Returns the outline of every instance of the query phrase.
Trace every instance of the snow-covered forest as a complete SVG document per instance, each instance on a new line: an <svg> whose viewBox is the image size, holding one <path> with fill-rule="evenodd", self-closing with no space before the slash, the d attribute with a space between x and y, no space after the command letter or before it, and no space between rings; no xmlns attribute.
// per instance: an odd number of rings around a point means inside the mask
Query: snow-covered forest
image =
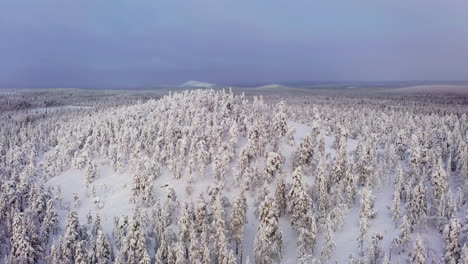
<svg viewBox="0 0 468 264"><path fill-rule="evenodd" d="M355 94L321 93L293 95L237 91L196 89L155 95L118 93L112 96L92 94L74 97L61 90L53 100L42 103L47 94L28 94L29 98L12 93L0 93L0 261L4 263L117 263L222 264L245 263L468 263L468 100L464 97L430 96L401 96L397 94Z"/></svg>

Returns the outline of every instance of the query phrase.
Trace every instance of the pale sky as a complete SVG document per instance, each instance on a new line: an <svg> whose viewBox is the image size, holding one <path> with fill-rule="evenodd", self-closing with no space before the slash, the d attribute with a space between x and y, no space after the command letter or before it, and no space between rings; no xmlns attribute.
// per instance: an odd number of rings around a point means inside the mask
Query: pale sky
<svg viewBox="0 0 468 264"><path fill-rule="evenodd" d="M188 80L194 80L225 84L252 82L274 83L295 81L392 80L468 80L468 0L321 0L295 1L257 0L195 0L191 1L167 0L0 0L0 87L137 87L170 84L179 84Z"/></svg>

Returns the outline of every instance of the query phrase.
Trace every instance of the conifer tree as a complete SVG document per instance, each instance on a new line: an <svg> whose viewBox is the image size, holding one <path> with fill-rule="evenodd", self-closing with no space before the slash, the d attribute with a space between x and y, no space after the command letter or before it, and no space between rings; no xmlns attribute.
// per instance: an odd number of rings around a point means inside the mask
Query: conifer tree
<svg viewBox="0 0 468 264"><path fill-rule="evenodd" d="M285 213L287 205L286 192L286 186L284 178L285 177L281 174L276 177L276 178L275 201L278 207L278 213L280 217Z"/></svg>
<svg viewBox="0 0 468 264"><path fill-rule="evenodd" d="M459 223L458 224L458 219L452 219L446 226L443 232L443 236L445 241L445 250L444 255L446 262L451 263L456 263L457 261L460 257L460 253L461 253L459 241L460 229L461 227Z"/></svg>
<svg viewBox="0 0 468 264"><path fill-rule="evenodd" d="M402 223L399 228L399 233L398 237L394 238L393 242L393 246L399 251L403 251L404 252L410 240L409 234L410 236L410 225L408 219L406 215L405 214L402 218Z"/></svg>
<svg viewBox="0 0 468 264"><path fill-rule="evenodd" d="M407 207L409 214L409 219L410 223L413 227L416 225L420 226L424 225L427 214L427 205L426 190L424 185L421 180L420 183L415 187L414 192L410 198L408 202Z"/></svg>
<svg viewBox="0 0 468 264"><path fill-rule="evenodd" d="M413 248L413 252L411 256L410 263L413 264L422 264L426 263L426 251L423 245L423 243L420 235L418 234L416 241Z"/></svg>
<svg viewBox="0 0 468 264"><path fill-rule="evenodd" d="M278 228L278 217L275 208L275 203L273 199L269 194L265 199L261 205L260 212L260 223L255 241L254 248L255 262L257 263L268 264L273 263L274 259L282 257L282 249L283 239L282 232Z"/></svg>
<svg viewBox="0 0 468 264"><path fill-rule="evenodd" d="M240 259L242 262L243 248L244 227L247 221L246 212L247 214L247 204L245 195L243 189L235 199L233 203L232 216L232 235L236 243L236 251L235 249L236 256L239 252L240 247Z"/></svg>

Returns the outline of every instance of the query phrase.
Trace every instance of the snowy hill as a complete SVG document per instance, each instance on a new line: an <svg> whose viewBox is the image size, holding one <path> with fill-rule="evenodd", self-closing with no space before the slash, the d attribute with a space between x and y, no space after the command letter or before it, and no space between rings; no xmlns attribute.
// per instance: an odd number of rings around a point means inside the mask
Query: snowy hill
<svg viewBox="0 0 468 264"><path fill-rule="evenodd" d="M179 85L179 87L192 87L207 88L214 87L215 85L215 84L207 82L203 82L191 80L191 81L184 82L183 84Z"/></svg>
<svg viewBox="0 0 468 264"><path fill-rule="evenodd" d="M259 89L284 89L289 87L279 84L267 84L269 85L265 85L257 87L255 88Z"/></svg>
<svg viewBox="0 0 468 264"><path fill-rule="evenodd" d="M256 263L359 263L408 262L416 257L428 261L458 261L468 255L462 245L468 241L468 189L467 108L461 104L433 102L429 99L409 101L361 97L293 97L289 102L237 95L230 92L199 89L173 93L160 99L102 106L98 100L92 108L76 107L47 112L28 112L2 117L0 153L1 171L4 178L0 183L0 211L1 255L9 263L73 263L86 259L102 263L246 263L247 259Z"/></svg>

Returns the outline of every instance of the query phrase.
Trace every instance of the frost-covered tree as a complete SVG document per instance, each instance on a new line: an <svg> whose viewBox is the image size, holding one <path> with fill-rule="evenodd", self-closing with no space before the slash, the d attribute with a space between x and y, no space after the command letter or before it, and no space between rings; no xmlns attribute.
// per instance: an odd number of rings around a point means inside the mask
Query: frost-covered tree
<svg viewBox="0 0 468 264"><path fill-rule="evenodd" d="M189 204L185 201L178 223L178 231L179 233L178 237L180 241L182 246L183 246L186 257L188 257L188 249L190 237L190 225L193 220L191 217L192 213L189 210Z"/></svg>
<svg viewBox="0 0 468 264"><path fill-rule="evenodd" d="M197 208L195 214L195 221L197 228L198 232L201 232L202 230L203 225L207 222L208 212L208 208L204 198L203 194L200 194L197 204Z"/></svg>
<svg viewBox="0 0 468 264"><path fill-rule="evenodd" d="M211 262L211 253L208 242L208 227L206 223L204 223L201 229L202 229L200 236L200 243L201 259L201 263L206 264L212 263Z"/></svg>
<svg viewBox="0 0 468 264"><path fill-rule="evenodd" d="M299 146L293 155L293 168L297 167L298 166L306 166L310 165L313 159L314 155L314 151L316 143L316 136L312 135L307 135L303 140L299 145Z"/></svg>
<svg viewBox="0 0 468 264"><path fill-rule="evenodd" d="M164 263L168 263L169 256L171 251L171 246L172 248L174 234L173 234L171 229L170 228L166 228L161 235L160 244L157 250L156 249L155 259L155 263L160 264Z"/></svg>
<svg viewBox="0 0 468 264"><path fill-rule="evenodd" d="M417 135L413 134L411 137L410 144L410 153L409 157L410 171L411 177L418 177L420 176L421 156L421 152L419 140Z"/></svg>
<svg viewBox="0 0 468 264"><path fill-rule="evenodd" d="M299 233L299 235L297 243L297 248L296 252L299 257L299 259L306 260L311 257L315 247L317 235L317 226L315 222L315 218L312 216L311 218L310 216L311 222L310 228L300 228Z"/></svg>
<svg viewBox="0 0 468 264"><path fill-rule="evenodd" d="M286 192L286 186L284 178L285 177L281 174L276 177L275 200L275 201L278 207L277 209L280 217L285 213L287 205Z"/></svg>
<svg viewBox="0 0 468 264"><path fill-rule="evenodd" d="M459 261L458 259L458 264L463 264L468 263L468 247L466 243L465 243L461 251L461 255Z"/></svg>
<svg viewBox="0 0 468 264"><path fill-rule="evenodd" d="M346 198L348 206L350 206L355 203L357 194L357 178L355 173L354 172L354 168L353 161L352 163L353 158L351 158L346 167L346 182L345 186Z"/></svg>
<svg viewBox="0 0 468 264"><path fill-rule="evenodd" d="M395 224L395 227L397 227L400 217L400 206L401 202L400 195L401 183L397 183L394 190L392 206L391 209L392 219Z"/></svg>
<svg viewBox="0 0 468 264"><path fill-rule="evenodd" d="M360 211L359 218L359 234L357 239L358 241L358 246L362 255L364 255L364 241L365 241L368 229L368 223L369 219L375 215L375 211L373 207L375 199L370 188L367 187L361 191Z"/></svg>
<svg viewBox="0 0 468 264"><path fill-rule="evenodd" d="M448 177L446 172L442 165L442 161L440 157L436 166L434 166L434 171L431 178L433 187L432 192L433 200L436 201L440 200L443 194L444 196L447 191L449 186Z"/></svg>
<svg viewBox="0 0 468 264"><path fill-rule="evenodd" d="M127 235L128 225L128 218L126 215L122 215L122 216L114 218L114 224L113 233L112 233L117 249L121 249L121 242L125 239Z"/></svg>
<svg viewBox="0 0 468 264"><path fill-rule="evenodd" d="M56 234L58 227L59 223L57 211L56 210L52 199L49 199L47 202L46 212L40 228L40 237L42 237L47 243L49 235L54 234Z"/></svg>
<svg viewBox="0 0 468 264"><path fill-rule="evenodd" d="M402 222L399 228L399 232L398 236L394 238L393 243L393 247L399 251L403 251L404 252L409 243L410 239L410 235L411 229L410 224L406 215L405 214L402 218Z"/></svg>
<svg viewBox="0 0 468 264"><path fill-rule="evenodd" d="M380 258L382 258L384 254L384 251L381 245L381 242L384 236L380 233L375 233L372 235L371 242L369 248L369 263L374 264L379 263Z"/></svg>
<svg viewBox="0 0 468 264"><path fill-rule="evenodd" d="M92 182L98 177L98 171L97 166L95 162L91 160L88 165L87 172L86 170L85 183L88 188Z"/></svg>
<svg viewBox="0 0 468 264"><path fill-rule="evenodd" d="M127 260L126 258L127 263L142 263L146 264L146 263L150 264L150 258L147 252L146 245L145 235L143 229L141 221L141 217L139 211L135 210L132 218L128 226L128 232L126 237L127 245L127 249L123 249L128 252ZM122 251L122 245L121 248Z"/></svg>
<svg viewBox="0 0 468 264"><path fill-rule="evenodd" d="M268 182L272 182L275 177L281 172L283 164L283 158L280 153L273 152L269 152L268 154L268 158L267 158L264 170L265 177Z"/></svg>
<svg viewBox="0 0 468 264"><path fill-rule="evenodd" d="M113 252L112 247L106 234L104 234L102 230L98 230L97 232L96 243L96 256L98 263L103 264L108 264L112 263L113 259Z"/></svg>
<svg viewBox="0 0 468 264"><path fill-rule="evenodd" d="M328 185L327 179L325 174L325 170L322 157L320 157L319 160L317 167L315 184L317 189L318 189L318 217L321 223L322 222L324 221L327 213L329 200L328 197L327 185Z"/></svg>
<svg viewBox="0 0 468 264"><path fill-rule="evenodd" d="M145 180L145 184L143 188L142 198L143 204L143 205L147 207L151 207L153 205L155 198L154 188L153 185L153 181L152 177L146 177Z"/></svg>
<svg viewBox="0 0 468 264"><path fill-rule="evenodd" d="M227 248L227 230L225 220L225 212L219 192L215 200L213 211L214 213L213 218L213 225L214 233L213 231L214 239L214 245L215 253L219 262L226 258L228 253Z"/></svg>
<svg viewBox="0 0 468 264"><path fill-rule="evenodd" d="M79 201L79 197L77 193L75 192L73 193L74 205L75 209L76 209L78 208L80 203Z"/></svg>
<svg viewBox="0 0 468 264"><path fill-rule="evenodd" d="M418 234L416 241L413 247L413 251L411 255L410 262L412 264L422 264L426 263L426 251L423 245L423 242L421 238L420 234Z"/></svg>
<svg viewBox="0 0 468 264"><path fill-rule="evenodd" d="M334 184L339 182L340 181L344 178L346 170L346 139L345 137L341 137L338 143L336 157L333 163L332 172L331 171L332 177L331 182Z"/></svg>
<svg viewBox="0 0 468 264"><path fill-rule="evenodd" d="M421 181L415 188L413 193L408 201L407 205L407 209L409 214L409 221L412 226L417 226L421 227L424 225L427 214L427 205L426 190L423 182Z"/></svg>
<svg viewBox="0 0 468 264"><path fill-rule="evenodd" d="M31 222L26 221L25 216L20 213L15 213L12 224L12 235L10 239L11 248L10 253L11 260L14 261L11 263L36 263L39 259L39 257L43 249L37 236L34 232L34 228Z"/></svg>
<svg viewBox="0 0 468 264"><path fill-rule="evenodd" d="M82 240L83 241L78 242L76 247L75 250L75 262L73 263L80 264L86 264L90 262L88 254L87 245L86 241Z"/></svg>
<svg viewBox="0 0 468 264"><path fill-rule="evenodd" d="M190 235L189 244L190 242L189 249L189 259L191 263L200 263L200 258L199 243L197 235L197 231L194 222L192 222L190 226Z"/></svg>
<svg viewBox="0 0 468 264"><path fill-rule="evenodd" d="M255 240L254 247L255 262L265 264L272 263L276 259L280 259L282 256L282 252L283 236L281 232L278 227L278 216L275 208L276 206L273 198L269 194L262 203L260 209L260 222Z"/></svg>
<svg viewBox="0 0 468 264"><path fill-rule="evenodd" d="M308 218L307 218L310 214L310 207L312 203L312 200L307 193L303 185L302 180L302 167L297 167L293 173L293 181L291 189L289 193L289 211L291 215L290 220L292 227L298 232L302 226L303 227L306 228L308 223Z"/></svg>
<svg viewBox="0 0 468 264"><path fill-rule="evenodd" d="M445 248L444 257L447 263L456 263L457 261L460 257L460 245L459 241L460 229L461 227L458 221L458 219L452 219L449 224L447 224L443 231L443 235L445 243Z"/></svg>
<svg viewBox="0 0 468 264"><path fill-rule="evenodd" d="M243 249L244 227L247 221L246 212L247 214L247 203L245 195L243 189L235 199L233 203L232 216L232 235L236 243L236 251L235 249L236 256L239 252L239 247L241 250L240 255L240 259L242 262Z"/></svg>
<svg viewBox="0 0 468 264"><path fill-rule="evenodd" d="M73 263L75 260L75 254L77 243L84 239L78 219L78 215L76 211L72 211L68 214L65 232L62 237L60 245L60 250L61 254L60 258L63 263Z"/></svg>
<svg viewBox="0 0 468 264"><path fill-rule="evenodd" d="M325 222L326 232L325 244L322 248L321 253L321 258L322 262L326 262L330 257L332 252L335 248L336 247L336 243L334 242L333 237L332 223L330 218L330 214L328 214Z"/></svg>

